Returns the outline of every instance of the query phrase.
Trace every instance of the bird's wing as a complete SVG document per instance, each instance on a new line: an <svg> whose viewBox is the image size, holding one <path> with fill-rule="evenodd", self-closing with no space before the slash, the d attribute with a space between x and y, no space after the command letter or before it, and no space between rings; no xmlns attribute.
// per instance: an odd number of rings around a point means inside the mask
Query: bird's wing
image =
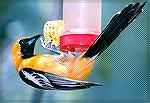
<svg viewBox="0 0 150 103"><path fill-rule="evenodd" d="M121 12L117 12L113 17L106 27L104 29L102 32L90 47L83 56L83 57L87 57L94 58L94 59L102 53L119 35L137 16L142 12L142 8L145 6L146 2L144 2L141 6L140 3L130 4L125 7Z"/></svg>
<svg viewBox="0 0 150 103"><path fill-rule="evenodd" d="M33 87L46 90L55 90L53 89L60 90L73 90L84 89L89 88L93 86L101 86L100 84L87 82L85 81L80 81L67 78L66 78L62 76L56 75L51 73L40 71L35 70L31 68L23 68L19 73L21 79L27 84Z"/></svg>

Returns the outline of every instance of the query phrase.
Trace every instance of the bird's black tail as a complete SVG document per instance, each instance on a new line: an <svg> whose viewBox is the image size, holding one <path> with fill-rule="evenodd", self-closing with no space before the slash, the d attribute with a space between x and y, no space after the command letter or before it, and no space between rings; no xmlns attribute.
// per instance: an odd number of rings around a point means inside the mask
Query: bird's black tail
<svg viewBox="0 0 150 103"><path fill-rule="evenodd" d="M116 13L109 23L108 24L104 29L102 32L86 52L83 57L88 57L92 58L92 57L94 58L98 56L113 42L119 35L133 20L142 12L142 8L145 6L146 2L144 2L141 6L140 3L130 4L125 7L121 12Z"/></svg>

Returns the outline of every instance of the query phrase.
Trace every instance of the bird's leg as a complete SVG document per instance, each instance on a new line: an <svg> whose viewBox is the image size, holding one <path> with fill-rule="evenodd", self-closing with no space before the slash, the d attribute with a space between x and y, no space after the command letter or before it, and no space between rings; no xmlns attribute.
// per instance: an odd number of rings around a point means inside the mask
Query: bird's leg
<svg viewBox="0 0 150 103"><path fill-rule="evenodd" d="M53 46L51 46L52 40L52 39L50 36L50 40L47 44L46 42L43 38L41 35L40 40L41 44L43 48L53 54L61 55L59 56L61 60L63 56L64 59L64 57L68 57L72 56L77 57L75 53L69 52L64 52L57 50L57 47ZM58 48L59 48L59 47L58 46Z"/></svg>
<svg viewBox="0 0 150 103"><path fill-rule="evenodd" d="M55 46L51 46L52 40L52 38L47 44L46 41L42 38L44 37L40 37L40 41L43 48L49 52L53 54L57 54L58 55L62 54L67 55L67 53L63 52L62 52L58 50L57 49Z"/></svg>
<svg viewBox="0 0 150 103"><path fill-rule="evenodd" d="M46 42L41 35L40 40L41 44L44 49L48 51L51 51L50 47L51 43L51 39L50 42L46 43Z"/></svg>

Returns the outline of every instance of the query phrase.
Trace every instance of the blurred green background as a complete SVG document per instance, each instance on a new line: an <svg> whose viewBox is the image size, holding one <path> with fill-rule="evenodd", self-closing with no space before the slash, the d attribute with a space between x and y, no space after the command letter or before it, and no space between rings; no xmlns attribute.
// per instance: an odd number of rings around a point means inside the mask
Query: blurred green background
<svg viewBox="0 0 150 103"><path fill-rule="evenodd" d="M87 81L102 83L104 85L101 87L97 87L85 90L73 91L44 91L32 88L23 83L19 77L12 64L11 57L11 48L15 40L23 36L29 36L38 34L42 33L42 29L45 22L49 20L54 20L63 19L63 0L51 0L47 1L39 0L14 0L12 1L8 0L0 1L0 59L0 81L1 85L0 92L0 97L1 103L39 103L53 103L62 102L66 103L81 102L109 102L107 103L116 102L126 102L140 102L147 103L150 99L150 88L149 90L150 82L150 70L149 72L150 64L150 52L149 48L150 34L150 0L146 2L148 2L143 11L132 24L127 27L108 49L103 52L101 56L97 59L92 72ZM137 0L130 0L124 1L115 0L113 1L103 0L102 5L102 30L114 14L118 11L122 10L126 5L130 3L137 2ZM41 46L37 42L36 51L37 53L41 53ZM144 2L144 0L138 0L140 3Z"/></svg>

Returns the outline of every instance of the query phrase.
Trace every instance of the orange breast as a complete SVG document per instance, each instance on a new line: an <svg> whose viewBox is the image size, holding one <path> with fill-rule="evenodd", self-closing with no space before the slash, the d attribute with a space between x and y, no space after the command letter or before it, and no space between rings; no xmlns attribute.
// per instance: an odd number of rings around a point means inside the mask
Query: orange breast
<svg viewBox="0 0 150 103"><path fill-rule="evenodd" d="M20 65L18 69L18 71L19 71L24 68L32 68L36 70L40 70L42 71L51 73L59 75L66 76L68 75L68 71L66 67L60 64L58 60L57 61L57 56L53 55L45 54L47 55L37 55L32 57L28 59L23 60Z"/></svg>
<svg viewBox="0 0 150 103"><path fill-rule="evenodd" d="M32 57L28 59L23 60L20 65L18 69L18 71L19 71L24 68L32 68L36 70L40 70L46 72L52 73L55 74L69 78L77 80L85 80L86 78L90 73L93 66L93 62L89 62L86 58L82 59L71 59L65 58L67 59L60 60L59 56L52 55L46 54L42 55L39 55Z"/></svg>

